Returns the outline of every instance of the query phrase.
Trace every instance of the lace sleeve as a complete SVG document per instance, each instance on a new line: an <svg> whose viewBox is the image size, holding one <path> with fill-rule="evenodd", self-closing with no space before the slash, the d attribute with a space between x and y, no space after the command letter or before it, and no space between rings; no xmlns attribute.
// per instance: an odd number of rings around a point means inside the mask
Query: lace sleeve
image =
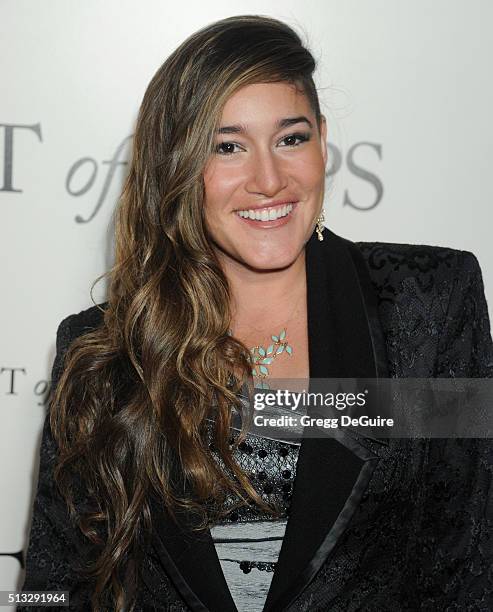
<svg viewBox="0 0 493 612"><path fill-rule="evenodd" d="M87 603L90 591L77 574L75 566L83 557L84 549L83 537L76 526L71 523L65 502L56 488L53 477L53 470L56 458L56 444L51 433L48 412L45 418L40 453L39 472L37 490L34 502L28 549L26 555L26 573L22 591L39 590L52 590L69 591L70 601L70 609L90 609ZM64 356L71 340L70 325L71 316L62 321L57 331L56 354L52 371L52 388L55 388L62 372ZM16 611L32 611L32 607L19 606Z"/></svg>
<svg viewBox="0 0 493 612"><path fill-rule="evenodd" d="M491 439L434 439L429 441L425 479L426 499L417 551L418 584L421 591L421 608L453 611L493 609L493 477L493 444ZM441 344L439 357L441 376L485 378L493 377L493 347L490 332L490 324L480 268L476 258L470 253L463 253L461 269L451 298L447 315L448 331Z"/></svg>

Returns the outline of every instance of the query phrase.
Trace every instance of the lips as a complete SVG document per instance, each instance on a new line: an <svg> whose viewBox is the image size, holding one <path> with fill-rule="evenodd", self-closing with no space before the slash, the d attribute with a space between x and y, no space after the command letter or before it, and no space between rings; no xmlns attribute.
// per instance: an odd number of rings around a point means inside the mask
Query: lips
<svg viewBox="0 0 493 612"><path fill-rule="evenodd" d="M292 210L294 206L294 202L280 205L254 209L247 209L236 211L236 214L242 218L248 218L248 219L266 222L267 221L273 221L280 218L286 217Z"/></svg>
<svg viewBox="0 0 493 612"><path fill-rule="evenodd" d="M268 202L260 203L255 204L247 208L243 209L236 209L239 210L255 210L268 209L274 207L278 207L283 205L292 204L296 204L299 200L294 196L292 197Z"/></svg>
<svg viewBox="0 0 493 612"><path fill-rule="evenodd" d="M296 201L289 202L277 203L273 205L248 209L236 210L235 214L240 221L249 225L254 228L261 229L268 229L282 226L289 222L297 205Z"/></svg>

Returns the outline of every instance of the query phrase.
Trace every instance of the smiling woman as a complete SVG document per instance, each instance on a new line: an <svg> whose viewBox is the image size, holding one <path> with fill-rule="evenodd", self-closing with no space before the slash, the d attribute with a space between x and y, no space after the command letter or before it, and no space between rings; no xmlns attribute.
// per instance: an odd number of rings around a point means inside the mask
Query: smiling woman
<svg viewBox="0 0 493 612"><path fill-rule="evenodd" d="M249 431L251 411L245 394L284 378L307 384L314 378L369 379L388 377L492 377L493 349L480 269L472 253L437 247L351 242L324 228L323 208L327 134L313 79L315 61L294 30L278 20L259 16L238 16L218 21L191 35L159 68L147 89L139 112L129 173L116 211L115 264L109 272L108 301L63 319L58 330L52 393L41 444L39 482L34 504L24 590L68 590L72 610L239 612L489 610L493 608L491 537L492 505L492 447L487 439L374 439L355 432L293 438L260 436Z"/></svg>

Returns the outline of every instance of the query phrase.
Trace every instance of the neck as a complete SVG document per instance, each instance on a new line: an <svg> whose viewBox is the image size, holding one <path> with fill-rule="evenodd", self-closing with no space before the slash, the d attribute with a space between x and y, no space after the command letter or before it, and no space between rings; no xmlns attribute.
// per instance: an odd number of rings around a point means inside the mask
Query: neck
<svg viewBox="0 0 493 612"><path fill-rule="evenodd" d="M289 267L277 270L256 270L249 268L234 260L222 261L222 266L230 286L232 298L232 315L231 328L238 331L244 327L268 328L272 325L283 325L287 318L293 314L293 308L298 303L302 305L301 298L306 292L305 248ZM273 330L273 334L281 330Z"/></svg>

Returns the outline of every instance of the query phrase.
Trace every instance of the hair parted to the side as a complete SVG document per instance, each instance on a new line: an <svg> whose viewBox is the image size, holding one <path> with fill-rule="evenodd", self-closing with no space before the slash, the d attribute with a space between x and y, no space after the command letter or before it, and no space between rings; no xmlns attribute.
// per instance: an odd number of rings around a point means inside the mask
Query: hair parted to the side
<svg viewBox="0 0 493 612"><path fill-rule="evenodd" d="M98 556L84 571L94 583L93 610L119 609L130 604L121 579L128 565L137 563L144 539L151 529L149 498L152 494L173 517L179 508L195 514L197 530L205 528L211 519L210 508L219 508L226 492L235 494L239 504L252 503L275 514L275 509L265 504L234 460L230 443L231 408L246 417L237 393L251 373L248 348L227 333L230 322L230 290L208 236L203 213L203 170L214 148L214 135L225 101L240 87L249 83L288 81L304 91L320 124L320 108L312 76L316 63L296 33L284 23L264 16L235 16L213 23L192 35L172 53L156 73L146 90L138 116L129 171L115 215L115 264L109 272L109 288L102 326L75 339L66 355L64 371L50 402L50 425L61 454L54 477L84 535L94 544ZM210 418L214 419L214 446L226 470L221 470L211 454L204 435ZM81 512L73 493L77 482L93 502L92 511ZM188 490L174 486L177 464ZM244 439L245 427L236 443Z"/></svg>

